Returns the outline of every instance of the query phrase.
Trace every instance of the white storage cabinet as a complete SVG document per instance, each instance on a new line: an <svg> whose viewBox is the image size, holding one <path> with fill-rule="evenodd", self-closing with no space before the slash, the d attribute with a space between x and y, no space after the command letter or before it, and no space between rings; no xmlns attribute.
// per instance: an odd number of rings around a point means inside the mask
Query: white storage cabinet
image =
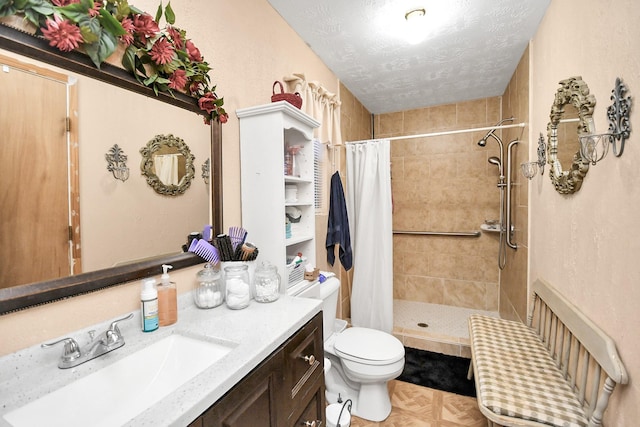
<svg viewBox="0 0 640 427"><path fill-rule="evenodd" d="M282 291L303 279L299 268L294 271L287 268L287 257L292 258L300 252L307 261L316 266L315 241L314 172L313 129L321 124L284 100L274 103L237 110L240 128L242 225L248 232L248 241L255 244L259 250L258 263L267 260L277 267L282 279ZM285 154L290 146L301 146L295 161L300 177L285 174ZM291 223L291 237L286 238L285 221L285 210L288 205L300 210L302 214L299 223ZM295 185L297 189L297 201L285 201L285 185Z"/></svg>

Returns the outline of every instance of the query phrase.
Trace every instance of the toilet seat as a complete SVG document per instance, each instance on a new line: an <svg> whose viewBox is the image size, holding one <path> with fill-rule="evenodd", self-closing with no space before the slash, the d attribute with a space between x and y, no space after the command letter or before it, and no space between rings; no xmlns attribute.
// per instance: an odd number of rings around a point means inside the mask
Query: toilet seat
<svg viewBox="0 0 640 427"><path fill-rule="evenodd" d="M343 359L359 363L370 365L387 365L396 362L404 357L404 348L401 342L392 335L384 332L368 328L357 327L348 328L336 336L333 345L336 355Z"/></svg>

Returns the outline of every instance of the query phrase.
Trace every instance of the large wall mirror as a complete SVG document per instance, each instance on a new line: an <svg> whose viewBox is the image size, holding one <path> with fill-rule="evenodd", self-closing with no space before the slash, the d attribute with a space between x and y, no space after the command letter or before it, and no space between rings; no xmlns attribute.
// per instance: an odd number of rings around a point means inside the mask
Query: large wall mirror
<svg viewBox="0 0 640 427"><path fill-rule="evenodd" d="M186 96L155 95L152 90L141 85L121 69L104 63L100 71L83 54L63 54L49 48L44 41L0 25L0 54L40 65L65 72L77 79L79 160L79 184L82 263L81 271L50 280L18 283L4 281L0 285L0 314L96 290L160 273L160 264L169 263L178 269L204 262L192 253L183 253L182 248L190 231L200 231L205 224L212 223L217 231L222 227L221 134L220 124L205 125L195 100ZM157 134L173 134L181 136L189 146L198 167L210 158L210 179L208 184L202 179L193 179L189 191L179 197L167 197L151 191L137 166L141 160L139 149ZM132 174L126 182L116 181L106 167L105 154L114 143L123 148L129 159ZM153 217L153 223L163 225L148 231L141 227ZM189 214L195 202L199 206L193 216ZM24 262L37 263L38 259L28 258ZM8 185L22 185L16 182Z"/></svg>
<svg viewBox="0 0 640 427"><path fill-rule="evenodd" d="M570 194L579 190L589 168L589 161L582 158L580 151L579 134L594 133L594 122L592 117L596 101L594 96L590 94L589 88L580 76L565 79L559 82L560 86L556 93L550 114L550 121L547 126L548 136L548 162L550 166L550 178L556 190L562 194Z"/></svg>

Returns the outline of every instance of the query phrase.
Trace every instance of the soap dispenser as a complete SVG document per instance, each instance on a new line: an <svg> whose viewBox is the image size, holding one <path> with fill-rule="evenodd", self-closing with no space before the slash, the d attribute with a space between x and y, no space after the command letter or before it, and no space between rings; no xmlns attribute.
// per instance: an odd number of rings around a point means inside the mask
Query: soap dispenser
<svg viewBox="0 0 640 427"><path fill-rule="evenodd" d="M142 332L151 332L157 330L159 325L158 320L158 294L155 286L157 281L153 278L148 278L143 281L143 285L141 293L141 314Z"/></svg>
<svg viewBox="0 0 640 427"><path fill-rule="evenodd" d="M170 265L164 263L162 266L163 272L160 283L157 290L158 294L158 308L159 326L167 326L176 323L177 319L177 289L175 283L171 281L168 273L168 269L174 268Z"/></svg>

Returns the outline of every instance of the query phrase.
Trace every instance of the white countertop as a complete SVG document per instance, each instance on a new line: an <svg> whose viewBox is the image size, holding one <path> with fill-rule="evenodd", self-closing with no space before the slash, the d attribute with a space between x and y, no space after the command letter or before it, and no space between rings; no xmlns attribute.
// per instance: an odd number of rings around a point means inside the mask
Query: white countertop
<svg viewBox="0 0 640 427"><path fill-rule="evenodd" d="M0 358L0 426L11 426L2 416L18 408L141 349L158 340L176 332L199 335L219 340L234 342L238 345L212 366L130 421L126 426L186 426L207 409L321 310L321 300L282 296L275 302L263 304L252 301L248 308L240 310L230 310L224 305L208 310L197 309L192 303L190 293L180 297L178 323L150 333L141 333L139 311L134 312L134 318L118 324L126 342L123 347L73 368L60 370L57 365L62 349L61 345L48 349L43 349L37 345ZM88 342L88 331L93 329L101 333L115 319L66 335L76 339L81 346ZM78 405L82 404L82 398L100 399L100 390L95 390L95 396L78 396Z"/></svg>

